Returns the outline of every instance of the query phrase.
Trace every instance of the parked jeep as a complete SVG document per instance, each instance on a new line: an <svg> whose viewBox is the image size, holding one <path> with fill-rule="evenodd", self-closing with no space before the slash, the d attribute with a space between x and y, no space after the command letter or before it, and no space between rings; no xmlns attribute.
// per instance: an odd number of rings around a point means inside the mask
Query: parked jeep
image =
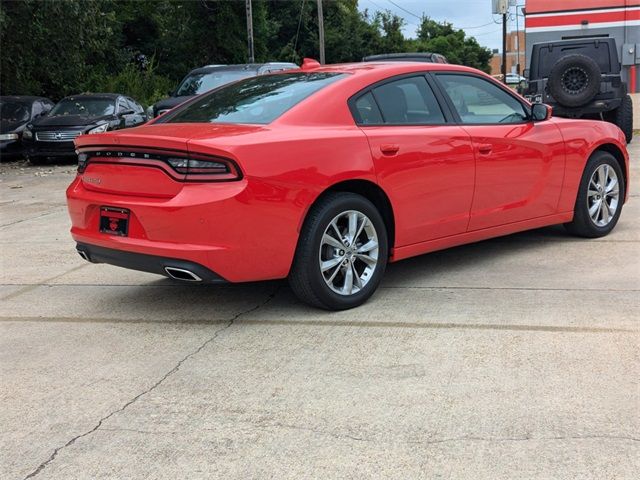
<svg viewBox="0 0 640 480"><path fill-rule="evenodd" d="M554 115L573 118L592 118L605 120L615 124L624 132L627 142L631 142L633 129L632 99L627 93L627 84L621 80L621 70L615 40L610 38L598 39L583 39L546 42L533 45L529 71L524 73L528 80L522 83L519 90L529 101L546 103L552 106Z"/></svg>

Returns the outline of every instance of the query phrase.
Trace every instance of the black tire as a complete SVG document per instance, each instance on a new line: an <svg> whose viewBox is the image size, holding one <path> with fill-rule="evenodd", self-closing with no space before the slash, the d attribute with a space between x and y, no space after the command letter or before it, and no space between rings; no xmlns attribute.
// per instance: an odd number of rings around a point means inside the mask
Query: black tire
<svg viewBox="0 0 640 480"><path fill-rule="evenodd" d="M566 107L578 107L584 105L594 98L600 90L601 78L601 73L598 64L591 58L581 54L572 54L561 58L552 68L548 78L548 84L549 91L555 100L560 104Z"/></svg>
<svg viewBox="0 0 640 480"><path fill-rule="evenodd" d="M633 103L630 95L625 95L622 99L621 105L611 113L611 115L608 120L618 126L624 133L627 143L631 142L633 135Z"/></svg>
<svg viewBox="0 0 640 480"><path fill-rule="evenodd" d="M354 193L332 192L320 199L310 210L303 226L289 278L289 283L293 291L300 300L312 306L329 310L343 310L353 308L362 304L375 292L385 271L388 260L388 243L386 227L382 217L374 205L367 199ZM378 241L377 262L360 290L355 293L346 295L336 293L326 282L320 267L320 259L322 244L322 238L333 219L347 211L356 211L366 216L375 230ZM341 269L335 278L339 280L346 270L340 264L337 268ZM363 262L360 268L364 275ZM359 261L354 260L354 265Z"/></svg>
<svg viewBox="0 0 640 480"><path fill-rule="evenodd" d="M625 195L626 187L623 172L618 162L610 153L599 151L593 154L588 161L581 180L574 210L574 217L573 221L564 225L569 232L575 235L588 238L595 238L604 236L611 232L617 223L621 213ZM615 172L618 182L618 199L616 210L608 224L604 226L598 226L592 218L589 212L589 205L588 194L590 181L596 170L603 165L608 165Z"/></svg>
<svg viewBox="0 0 640 480"><path fill-rule="evenodd" d="M31 155L27 157L30 164L35 166L47 164L48 162L48 158L43 156L31 156Z"/></svg>

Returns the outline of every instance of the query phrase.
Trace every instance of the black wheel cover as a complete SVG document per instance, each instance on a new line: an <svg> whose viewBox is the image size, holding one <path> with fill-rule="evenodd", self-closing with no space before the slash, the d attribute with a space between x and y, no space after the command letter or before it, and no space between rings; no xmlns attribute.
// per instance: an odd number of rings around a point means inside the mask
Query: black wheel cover
<svg viewBox="0 0 640 480"><path fill-rule="evenodd" d="M578 107L584 105L590 101L596 96L600 89L601 79L601 74L598 64L591 58L581 54L572 54L561 58L553 67L549 76L548 83L549 90L554 99L560 104L566 107Z"/></svg>

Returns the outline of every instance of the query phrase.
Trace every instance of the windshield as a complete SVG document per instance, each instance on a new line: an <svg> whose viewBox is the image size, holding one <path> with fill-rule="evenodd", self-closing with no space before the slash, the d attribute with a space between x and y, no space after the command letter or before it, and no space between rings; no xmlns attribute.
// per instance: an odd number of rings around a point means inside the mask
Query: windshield
<svg viewBox="0 0 640 480"><path fill-rule="evenodd" d="M254 71L213 71L209 73L192 74L186 77L176 91L175 96L192 96L203 93L226 84L256 75Z"/></svg>
<svg viewBox="0 0 640 480"><path fill-rule="evenodd" d="M196 100L178 108L173 112L161 119L158 123L233 123L268 124L288 110L318 90L344 76L338 73L288 73L255 77L241 81L204 95Z"/></svg>
<svg viewBox="0 0 640 480"><path fill-rule="evenodd" d="M25 122L29 120L30 116L29 109L26 105L18 103L12 102L2 102L0 105L0 120L11 123L18 122Z"/></svg>
<svg viewBox="0 0 640 480"><path fill-rule="evenodd" d="M109 115L113 115L115 111L115 100L104 98L68 98L62 100L53 108L49 114L50 116L67 115L80 115L96 117Z"/></svg>

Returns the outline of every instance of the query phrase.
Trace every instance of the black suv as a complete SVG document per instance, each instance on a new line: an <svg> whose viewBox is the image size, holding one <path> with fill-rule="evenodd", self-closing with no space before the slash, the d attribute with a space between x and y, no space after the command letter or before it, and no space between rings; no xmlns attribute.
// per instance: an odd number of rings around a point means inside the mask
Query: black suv
<svg viewBox="0 0 640 480"><path fill-rule="evenodd" d="M529 71L524 73L528 80L521 85L519 90L526 98L535 103L543 102L552 106L554 114L561 117L602 119L615 124L624 132L627 142L631 142L633 131L632 99L627 93L627 84L621 80L621 67L618 57L615 39L608 38L598 39L584 39L546 42L533 45Z"/></svg>
<svg viewBox="0 0 640 480"><path fill-rule="evenodd" d="M170 97L159 101L147 110L147 115L151 118L162 114L176 106L193 97L232 82L246 78L286 70L299 68L296 64L283 62L270 62L259 64L213 65L204 66L193 70L185 77L174 91L169 93Z"/></svg>
<svg viewBox="0 0 640 480"><path fill-rule="evenodd" d="M445 56L436 53L420 52L411 52L409 53L396 53L372 55L364 57L361 61L365 62L386 61L402 61L415 62L438 63L446 64L448 62Z"/></svg>

